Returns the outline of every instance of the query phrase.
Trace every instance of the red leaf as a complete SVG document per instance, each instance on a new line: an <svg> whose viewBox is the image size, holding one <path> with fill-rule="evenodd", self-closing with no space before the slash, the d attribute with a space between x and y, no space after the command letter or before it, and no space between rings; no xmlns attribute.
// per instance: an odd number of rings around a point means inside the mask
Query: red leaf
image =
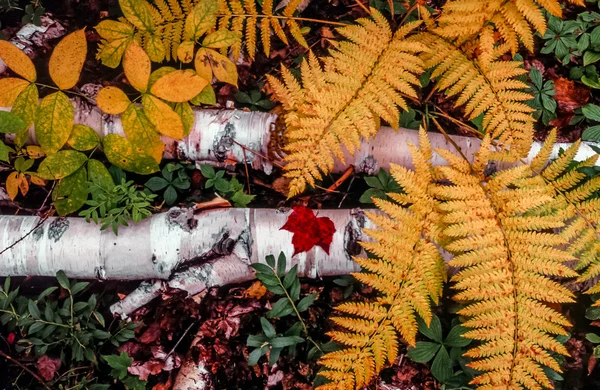
<svg viewBox="0 0 600 390"><path fill-rule="evenodd" d="M56 371L60 368L61 362L59 358L51 358L46 355L43 355L37 360L36 365L37 370L41 377L47 381L52 380L55 375Z"/></svg>
<svg viewBox="0 0 600 390"><path fill-rule="evenodd" d="M590 91L588 88L581 86L577 86L574 81L563 78L559 78L554 81L556 92L553 98L557 101L560 111L566 113L573 113L574 110L584 105L588 102L590 95Z"/></svg>
<svg viewBox="0 0 600 390"><path fill-rule="evenodd" d="M7 336L7 340L8 344L12 345L15 341L16 337L15 333L9 333L8 338Z"/></svg>
<svg viewBox="0 0 600 390"><path fill-rule="evenodd" d="M293 233L292 242L294 249L294 255L311 250L315 246L320 246L329 255L329 248L336 230L333 222L327 217L321 217L317 218L312 210L303 206L295 206L286 223L280 230L287 230Z"/></svg>

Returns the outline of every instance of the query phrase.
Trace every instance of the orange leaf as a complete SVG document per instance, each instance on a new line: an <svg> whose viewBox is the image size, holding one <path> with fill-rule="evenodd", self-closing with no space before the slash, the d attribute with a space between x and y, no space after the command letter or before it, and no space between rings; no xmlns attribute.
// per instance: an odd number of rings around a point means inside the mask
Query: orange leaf
<svg viewBox="0 0 600 390"><path fill-rule="evenodd" d="M8 107L12 106L15 101L20 93L30 84L28 81L18 78L9 77L0 79L0 107Z"/></svg>
<svg viewBox="0 0 600 390"><path fill-rule="evenodd" d="M185 102L190 100L200 93L209 82L196 74L193 70L178 70L167 74L158 79L154 84L151 89L152 94L169 102Z"/></svg>
<svg viewBox="0 0 600 390"><path fill-rule="evenodd" d="M49 69L50 77L59 88L63 90L69 89L75 86L80 77L81 71L87 55L87 42L84 28L68 35L59 42L53 51L49 61Z"/></svg>
<svg viewBox="0 0 600 390"><path fill-rule="evenodd" d="M18 185L21 193L24 197L26 195L29 189L29 184L24 174L21 174L20 177L21 178Z"/></svg>
<svg viewBox="0 0 600 390"><path fill-rule="evenodd" d="M0 57L12 71L16 73L31 82L35 82L37 75L34 64L26 54L10 42L4 40L0 40Z"/></svg>
<svg viewBox="0 0 600 390"><path fill-rule="evenodd" d="M129 99L122 90L116 87L109 86L101 89L98 94L96 101L99 108L104 112L108 114L116 115L120 114L126 110L130 103Z"/></svg>
<svg viewBox="0 0 600 390"><path fill-rule="evenodd" d="M15 199L18 193L20 180L19 173L15 171L16 172L11 172L7 178L6 183L6 189L9 196L11 200Z"/></svg>
<svg viewBox="0 0 600 390"><path fill-rule="evenodd" d="M135 42L130 43L125 52L123 63L124 72L131 85L137 90L141 92L146 92L151 71L151 63L150 59L144 50Z"/></svg>

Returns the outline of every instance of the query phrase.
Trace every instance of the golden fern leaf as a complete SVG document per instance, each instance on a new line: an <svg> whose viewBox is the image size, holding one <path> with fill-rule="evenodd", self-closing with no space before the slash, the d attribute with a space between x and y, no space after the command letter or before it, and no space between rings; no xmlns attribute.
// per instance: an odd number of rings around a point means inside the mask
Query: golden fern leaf
<svg viewBox="0 0 600 390"><path fill-rule="evenodd" d="M533 137L533 126L534 120L530 114L534 110L525 104L532 96L523 91L528 86L516 78L527 72L518 61L494 61L483 64L479 59L470 57L451 43L437 35L429 33L423 33L414 37L431 49L421 55L426 68L434 68L430 78L437 79L437 88L444 90L447 96L457 96L456 106L464 105L466 113L471 120L483 114L483 129L494 138L500 137L498 144L517 158L527 154Z"/></svg>
<svg viewBox="0 0 600 390"><path fill-rule="evenodd" d="M532 176L531 166L525 165L501 171L488 178L483 173L485 157L480 160L476 171L465 172L464 167L453 164L438 168L451 184L437 184L433 191L441 203L442 221L447 224L443 232L448 241L443 247L455 255L448 265L459 267L460 271L452 278L457 289L456 300L467 302L467 306L457 313L468 318L462 325L472 329L463 336L481 342L464 354L474 359L469 367L482 372L471 383L485 389L508 388L540 389L552 386L542 369L543 365L559 372L561 368L550 352L568 355L565 347L549 335L564 335L569 322L559 313L544 303L573 302L573 294L550 277L554 276L573 277L578 275L563 263L575 258L559 247L567 242L562 236L545 232L550 228L563 228L566 218L565 214L557 211L551 213L549 205L554 203L553 190L538 176Z"/></svg>
<svg viewBox="0 0 600 390"><path fill-rule="evenodd" d="M345 315L331 319L341 330L327 333L336 341L349 347L341 351L326 354L319 361L324 367L320 374L332 382L318 389L358 389L368 384L381 369L395 361L398 347L398 332L409 344L414 345L417 331L417 314L429 324L432 317L430 306L431 302L437 302L442 292L442 283L445 278L445 265L436 248L430 240L437 224L436 202L430 194L431 166L428 160L430 147L424 130L421 130L422 152L410 144L411 152L415 166L415 172L394 165L390 170L392 175L404 190L403 199L412 205L404 207L393 202L374 199L376 204L385 214L368 213L369 219L378 226L378 230L367 230L367 234L375 241L362 243L366 250L374 254L377 259L355 258L364 271L353 275L360 281L375 288L381 295L378 301L369 303L343 303L336 309Z"/></svg>
<svg viewBox="0 0 600 390"><path fill-rule="evenodd" d="M270 76L266 76L274 87L276 97L289 103L286 109L291 110L286 116L288 144L286 150L289 154L286 158L286 176L292 179L289 196L293 196L303 191L307 184L313 186L321 177L321 173L330 171L334 162L334 156L343 160L342 144L352 153L359 145L361 137L370 138L377 132L381 118L397 128L399 117L398 107L407 108L404 95L416 97L415 86L419 85L418 75L423 71L422 61L415 55L425 49L421 43L404 39L409 32L418 26L419 22L407 24L393 35L385 18L377 11L373 9L373 19L358 19L357 24L337 29L347 40L336 43L329 56L322 59L326 69L311 53L301 67L301 92L297 92L298 84L288 78L282 83Z"/></svg>

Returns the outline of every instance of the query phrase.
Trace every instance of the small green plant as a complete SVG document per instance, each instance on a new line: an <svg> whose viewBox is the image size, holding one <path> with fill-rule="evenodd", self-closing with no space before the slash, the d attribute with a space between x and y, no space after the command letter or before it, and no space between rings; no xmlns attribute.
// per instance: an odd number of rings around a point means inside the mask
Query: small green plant
<svg viewBox="0 0 600 390"><path fill-rule="evenodd" d="M393 192L398 193L402 192L402 189L386 170L381 168L376 176L368 176L364 177L365 182L370 188L363 193L359 200L362 203L373 203L373 198L388 199L387 193Z"/></svg>
<svg viewBox="0 0 600 390"><path fill-rule="evenodd" d="M191 185L191 180L187 172L190 169L194 170L194 166L190 164L170 163L161 170L162 177L151 177L145 184L146 188L154 192L162 191L164 188L163 198L166 204L170 206L176 202L178 196L177 191L181 192L189 189ZM176 172L176 177L173 176Z"/></svg>
<svg viewBox="0 0 600 390"><path fill-rule="evenodd" d="M553 54L565 65L571 61L571 51L577 48L576 31L581 28L580 24L574 20L570 20L564 21L554 16L550 16L548 20L548 27L542 39L546 41L540 52L544 54Z"/></svg>
<svg viewBox="0 0 600 390"><path fill-rule="evenodd" d="M533 114L535 119L541 119L544 125L547 126L549 122L557 117L556 111L557 107L557 101L552 97L556 94L554 82L551 80L544 81L541 72L536 68L532 67L529 73L529 77L531 81L530 88L528 92L532 94L534 98L527 102L529 106L536 110Z"/></svg>
<svg viewBox="0 0 600 390"><path fill-rule="evenodd" d="M21 22L23 25L31 23L37 26L41 26L41 16L43 16L46 11L39 0L35 0L28 4L25 8L25 13L22 18Z"/></svg>
<svg viewBox="0 0 600 390"><path fill-rule="evenodd" d="M333 280L334 283L339 286L343 288L344 294L344 299L346 299L352 295L358 282L352 275L344 275L340 277Z"/></svg>
<svg viewBox="0 0 600 390"><path fill-rule="evenodd" d="M143 219L151 216L152 201L158 195L144 192L137 189L132 181L126 181L122 178L121 184L115 185L109 189L104 186L91 182L89 184L89 191L92 196L92 200L87 200L85 204L91 207L80 212L79 215L85 217L88 223L91 219L97 224L101 223L101 230L104 230L110 226L115 234L118 234L118 226L128 226L129 221L137 223Z"/></svg>
<svg viewBox="0 0 600 390"><path fill-rule="evenodd" d="M250 108L251 111L259 111L263 110L268 111L274 107L274 103L267 98L263 98L263 96L260 89L254 89L247 93L240 91L236 92L234 96L237 101Z"/></svg>
<svg viewBox="0 0 600 390"><path fill-rule="evenodd" d="M328 347L320 345L309 336L308 326L300 314L307 311L317 298L317 294L310 294L300 299L301 290L300 283L297 273L297 265L294 265L286 274L286 258L282 251L276 261L274 255L266 256L266 264L256 263L251 265L256 271L256 276L267 288L270 292L281 297L272 306L271 310L266 314L266 318L261 317L262 334L250 335L247 340L247 346L255 348L248 357L248 364L252 366L256 364L260 358L269 352L269 365L275 365L282 351L287 348L290 355L295 355L297 345L307 341L314 344L308 354L309 360L322 352ZM291 315L297 317L297 321L289 329L282 333L278 333L268 319L281 318Z"/></svg>
<svg viewBox="0 0 600 390"><path fill-rule="evenodd" d="M234 177L228 180L229 179L224 178L225 170L215 171L213 167L209 165L201 165L200 169L203 176L207 179L205 185L205 189L209 189L213 187L216 189L220 196L229 200L233 203L235 207L246 207L255 196L251 195L245 194L243 190L243 185Z"/></svg>
<svg viewBox="0 0 600 390"><path fill-rule="evenodd" d="M431 372L434 377L445 386L444 389L469 389L473 387L465 387L473 377L474 371L466 366L468 362L467 358L463 357L463 349L472 341L461 336L469 330L458 324L453 326L445 338L443 335L441 322L437 316L433 315L429 328L423 320L419 318L418 325L419 332L432 341L418 341L415 348L411 347L408 349L407 356L417 363L427 363L433 359L431 366ZM457 366L461 366L457 371L453 368Z"/></svg>
<svg viewBox="0 0 600 390"><path fill-rule="evenodd" d="M132 366L133 359L125 352L121 352L120 355L108 355L102 356L103 360L111 367L110 375L115 379L121 382L127 389L134 390L145 390L147 382L139 379L139 377L128 373L128 368Z"/></svg>

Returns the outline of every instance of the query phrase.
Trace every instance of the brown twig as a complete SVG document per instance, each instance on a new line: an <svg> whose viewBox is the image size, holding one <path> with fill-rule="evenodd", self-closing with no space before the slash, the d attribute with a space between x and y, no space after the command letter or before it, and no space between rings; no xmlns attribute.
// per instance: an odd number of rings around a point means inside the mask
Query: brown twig
<svg viewBox="0 0 600 390"><path fill-rule="evenodd" d="M246 174L246 178L248 190L248 194L251 195L250 179L249 175L250 177L247 161L246 151L243 147L242 149L244 160L244 165Z"/></svg>
<svg viewBox="0 0 600 390"><path fill-rule="evenodd" d="M332 192L335 190L344 182L354 173L354 166L350 165L345 171L341 177L337 180L329 187L325 190L328 192Z"/></svg>
<svg viewBox="0 0 600 390"><path fill-rule="evenodd" d="M359 0L357 0L356 3L360 8L361 8L369 15L371 14L370 10Z"/></svg>
<svg viewBox="0 0 600 390"><path fill-rule="evenodd" d="M51 389L40 376L11 356L0 350L0 356L4 357L5 359L10 361L13 362L31 375L37 380L39 381L41 385L45 388L49 390L51 390Z"/></svg>
<svg viewBox="0 0 600 390"><path fill-rule="evenodd" d="M436 119L432 117L432 120L438 129L443 134L447 141L451 143L460 155L467 161L469 161L462 151L461 149L456 143L446 132L441 126Z"/></svg>
<svg viewBox="0 0 600 390"><path fill-rule="evenodd" d="M258 156L271 163L279 168L283 169L283 165L282 165L275 161L271 161L269 158L262 154L261 153L249 148L242 144L234 140L232 142L239 146L244 150L246 150Z"/></svg>

